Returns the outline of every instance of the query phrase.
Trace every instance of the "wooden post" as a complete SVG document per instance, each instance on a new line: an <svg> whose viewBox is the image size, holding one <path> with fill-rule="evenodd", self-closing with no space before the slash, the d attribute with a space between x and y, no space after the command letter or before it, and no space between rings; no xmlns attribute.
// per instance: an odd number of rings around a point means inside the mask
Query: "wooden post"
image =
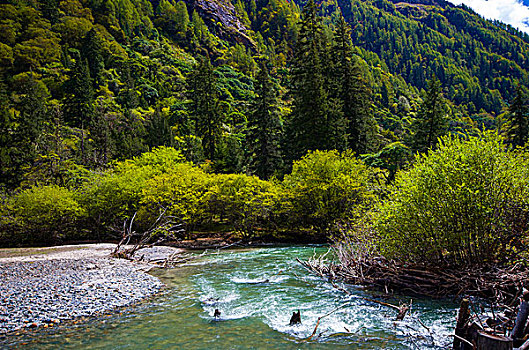
<svg viewBox="0 0 529 350"><path fill-rule="evenodd" d="M516 340L524 338L524 332L526 324L529 314L529 303L525 300L527 296L525 294L523 299L522 299L513 330L512 329L511 337Z"/></svg>
<svg viewBox="0 0 529 350"><path fill-rule="evenodd" d="M456 325L455 333L458 337L456 337L454 337L453 350L461 350L461 342L459 338L460 337L465 339L466 331L466 326L468 322L470 316L469 303L469 299L463 299L461 302Z"/></svg>
<svg viewBox="0 0 529 350"><path fill-rule="evenodd" d="M482 331L478 331L477 344L477 350L513 350L513 343L512 339L508 337L488 334Z"/></svg>

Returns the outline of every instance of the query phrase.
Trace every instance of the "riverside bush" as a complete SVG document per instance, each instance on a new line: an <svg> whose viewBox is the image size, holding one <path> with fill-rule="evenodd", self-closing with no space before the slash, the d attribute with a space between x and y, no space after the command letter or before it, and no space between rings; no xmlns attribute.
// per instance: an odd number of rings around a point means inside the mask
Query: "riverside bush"
<svg viewBox="0 0 529 350"><path fill-rule="evenodd" d="M375 197L374 174L373 169L368 167L361 161L354 157L353 153L349 151L341 153L334 151L315 151L309 153L300 160L294 163L292 173L284 177L283 186L291 206L290 216L297 227L314 227L321 233L325 232L338 220L352 219L358 213L371 206Z"/></svg>
<svg viewBox="0 0 529 350"><path fill-rule="evenodd" d="M413 262L449 266L476 265L515 259L525 245L521 243L526 237L529 214L529 166L527 154L505 148L497 133L485 133L477 137L471 137L467 140L451 137L443 137L437 149L416 157L416 163L410 170L399 172L388 200L380 203L375 211L375 227L381 239L380 245L383 255Z"/></svg>
<svg viewBox="0 0 529 350"><path fill-rule="evenodd" d="M85 216L85 211L76 200L74 193L65 188L54 185L48 186L35 186L27 189L11 197L2 211L0 218L2 231L11 233L11 244L54 244L63 239L79 238L79 232L75 227L76 221Z"/></svg>

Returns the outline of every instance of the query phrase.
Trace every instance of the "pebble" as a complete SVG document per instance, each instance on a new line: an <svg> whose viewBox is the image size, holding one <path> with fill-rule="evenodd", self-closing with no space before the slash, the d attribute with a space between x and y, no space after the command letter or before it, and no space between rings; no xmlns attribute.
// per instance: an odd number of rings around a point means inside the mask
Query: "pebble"
<svg viewBox="0 0 529 350"><path fill-rule="evenodd" d="M25 262L14 262L0 263L0 336L28 327L33 328L61 323L63 321L79 317L88 316L135 303L158 292L164 286L157 278L140 270L145 267L126 260L106 258L91 258L87 259L62 259Z"/></svg>

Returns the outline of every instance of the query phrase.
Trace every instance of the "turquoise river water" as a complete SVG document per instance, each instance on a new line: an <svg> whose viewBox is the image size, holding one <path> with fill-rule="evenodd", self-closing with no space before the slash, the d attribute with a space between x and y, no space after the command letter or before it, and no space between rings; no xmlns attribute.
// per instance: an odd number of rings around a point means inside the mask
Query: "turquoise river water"
<svg viewBox="0 0 529 350"><path fill-rule="evenodd" d="M204 256L176 269L154 271L167 285L165 292L141 304L116 314L104 316L14 339L9 346L14 348L49 349L430 349L445 349L451 342L457 307L454 302L413 298L412 314L399 322L395 321L396 311L365 299L376 299L395 304L409 302L411 297L402 296L389 298L352 286L343 286L353 293L347 295L322 279L307 272L297 263L296 258L304 259L327 250L322 247L276 247L228 250ZM288 326L292 312L300 309L302 325ZM307 340L314 330L318 317L328 314L340 306L344 306L321 319L315 338ZM220 320L214 320L212 316L216 307L222 312ZM268 279L268 283L259 283Z"/></svg>

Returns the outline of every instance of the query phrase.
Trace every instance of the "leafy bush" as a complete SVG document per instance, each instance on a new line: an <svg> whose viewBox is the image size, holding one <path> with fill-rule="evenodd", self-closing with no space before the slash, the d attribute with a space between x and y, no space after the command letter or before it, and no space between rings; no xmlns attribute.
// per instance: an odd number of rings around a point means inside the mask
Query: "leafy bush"
<svg viewBox="0 0 529 350"><path fill-rule="evenodd" d="M159 215L159 211L163 208L167 209L167 214L171 215L186 223L188 228L192 227L211 220L211 216L208 209L209 198L211 197L210 185L212 176L199 169L189 164L179 164L171 169L167 172L154 177L147 182L143 189L141 201L142 209L141 217L146 218L154 218Z"/></svg>
<svg viewBox="0 0 529 350"><path fill-rule="evenodd" d="M53 244L65 238L70 239L79 237L75 225L76 221L84 216L85 212L76 200L74 193L65 188L52 185L50 186L32 187L17 194L11 198L3 209L0 221L5 230L13 234L10 244Z"/></svg>
<svg viewBox="0 0 529 350"><path fill-rule="evenodd" d="M257 228L264 229L276 228L278 224L277 220L280 207L284 195L279 186L271 182L261 180L257 177L253 176L239 175L232 174L230 175L220 175L215 177L211 191L213 195L210 199L210 211L229 220L237 231L246 235L250 235L255 234Z"/></svg>
<svg viewBox="0 0 529 350"><path fill-rule="evenodd" d="M118 226L124 219L129 218L139 209L143 191L149 180L158 175L168 171L182 163L184 159L180 152L168 147L159 147L150 152L143 153L142 155L131 160L116 163L112 170L102 174L98 174L82 188L79 198L80 202L86 210L91 221L91 229L98 231L107 231L110 226Z"/></svg>
<svg viewBox="0 0 529 350"><path fill-rule="evenodd" d="M309 228L313 226L320 231L326 231L338 220L351 218L364 209L370 206L375 197L374 176L373 170L354 157L352 152L339 153L335 151L315 151L309 153L302 159L294 163L292 173L285 176L283 184L291 205L291 215L295 225Z"/></svg>
<svg viewBox="0 0 529 350"><path fill-rule="evenodd" d="M471 265L512 259L524 245L520 243L525 237L529 221L529 165L527 155L504 148L500 137L494 133L486 133L476 137L472 137L467 141L452 137L442 138L438 149L422 156L417 156L415 166L409 170L398 174L389 199L378 206L375 222L375 227L380 235L382 252L388 256L415 262L450 266Z"/></svg>

